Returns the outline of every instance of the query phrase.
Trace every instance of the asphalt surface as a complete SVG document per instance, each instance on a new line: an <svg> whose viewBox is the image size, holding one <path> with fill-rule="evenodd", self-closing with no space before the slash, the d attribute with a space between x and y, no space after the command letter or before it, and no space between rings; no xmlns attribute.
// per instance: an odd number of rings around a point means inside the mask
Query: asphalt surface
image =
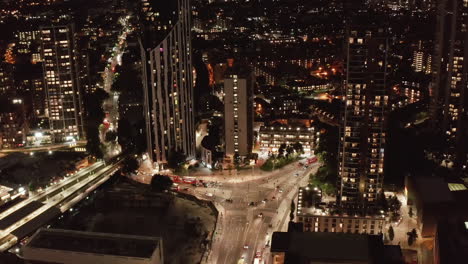
<svg viewBox="0 0 468 264"><path fill-rule="evenodd" d="M211 251L205 263L227 264L236 263L253 263L256 255L261 255L261 263L268 263L269 257L269 245L272 232L277 231L286 231L291 201L297 193L299 187L307 184L309 174L316 171L319 166L318 162L305 169L296 162L272 173L267 177L252 180L239 183L226 183L221 186L210 188L181 186L188 188L187 192L194 194L200 198L213 201L220 212L217 228L212 245ZM252 202L257 205L248 205ZM232 203L225 200L231 199Z"/></svg>

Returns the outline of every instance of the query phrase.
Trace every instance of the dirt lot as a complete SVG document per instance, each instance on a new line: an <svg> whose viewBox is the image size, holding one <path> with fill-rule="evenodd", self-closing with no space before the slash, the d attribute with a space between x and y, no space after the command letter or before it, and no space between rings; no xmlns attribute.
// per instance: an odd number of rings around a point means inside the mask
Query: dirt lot
<svg viewBox="0 0 468 264"><path fill-rule="evenodd" d="M199 262L205 250L206 241L210 236L215 227L215 212L209 207L187 199L169 194L158 194L126 184L120 184L100 192L88 202L88 205L83 205L76 213L67 216L59 223L52 227L59 228L73 229L89 231L149 236L161 236L163 239L165 263L176 264L190 264Z"/></svg>

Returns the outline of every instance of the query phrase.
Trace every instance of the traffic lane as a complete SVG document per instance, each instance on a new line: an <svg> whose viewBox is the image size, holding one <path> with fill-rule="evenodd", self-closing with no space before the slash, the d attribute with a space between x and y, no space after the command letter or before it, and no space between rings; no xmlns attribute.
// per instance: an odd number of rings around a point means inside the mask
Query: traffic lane
<svg viewBox="0 0 468 264"><path fill-rule="evenodd" d="M226 264L237 263L240 257L239 256L240 249L243 242L243 233L244 235L247 227L245 216L238 216L230 217L230 219L224 227L222 238L222 245L220 251L218 255L218 260L213 263L222 263Z"/></svg>
<svg viewBox="0 0 468 264"><path fill-rule="evenodd" d="M266 213L263 213L263 217L259 218L257 214L252 222L252 228L247 235L246 245L248 246L245 259L247 262L245 263L252 263L256 255L256 252L261 252L265 249L261 244L264 239L266 235L269 223L271 220L271 216L267 216ZM254 210L257 212L260 210Z"/></svg>

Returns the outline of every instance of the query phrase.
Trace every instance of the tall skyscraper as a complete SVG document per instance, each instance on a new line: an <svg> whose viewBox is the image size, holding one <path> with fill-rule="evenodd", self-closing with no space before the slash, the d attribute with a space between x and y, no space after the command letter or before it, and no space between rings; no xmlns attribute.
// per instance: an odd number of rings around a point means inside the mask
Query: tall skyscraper
<svg viewBox="0 0 468 264"><path fill-rule="evenodd" d="M440 130L447 138L447 148L444 153L446 158L454 162L456 170L461 168L467 163L466 150L466 142L467 118L467 100L466 98L468 66L468 34L467 30L468 12L468 1L464 0L439 0L437 3L437 18L434 57L433 70L433 77L431 85L431 113L433 120L433 127Z"/></svg>
<svg viewBox="0 0 468 264"><path fill-rule="evenodd" d="M191 52L191 28L190 23L191 15L190 0L167 1L163 4L153 0L142 0L141 21L144 33L140 39L143 73L143 81L145 102L144 107L147 131L148 154L153 161L159 163L166 163L171 155L175 152L183 153L187 158L195 158L195 134L193 106L193 76Z"/></svg>
<svg viewBox="0 0 468 264"><path fill-rule="evenodd" d="M226 71L226 76L224 80L224 99L225 141L225 155L232 158L236 153L240 156L245 156L251 153L253 142L253 73L247 68L235 67L229 67Z"/></svg>
<svg viewBox="0 0 468 264"><path fill-rule="evenodd" d="M40 28L41 34L41 40L43 64L44 83L46 91L50 128L54 142L62 142L83 137L83 118L81 112L81 94L76 81L74 59L73 25L56 25Z"/></svg>
<svg viewBox="0 0 468 264"><path fill-rule="evenodd" d="M376 195L382 191L383 177L384 177L385 115L388 103L388 99L386 83L387 71L387 53L388 45L385 30L371 25L364 26L351 26L347 31L346 64L345 95L345 103L340 131L338 201L341 206L358 207L372 206L376 201Z"/></svg>

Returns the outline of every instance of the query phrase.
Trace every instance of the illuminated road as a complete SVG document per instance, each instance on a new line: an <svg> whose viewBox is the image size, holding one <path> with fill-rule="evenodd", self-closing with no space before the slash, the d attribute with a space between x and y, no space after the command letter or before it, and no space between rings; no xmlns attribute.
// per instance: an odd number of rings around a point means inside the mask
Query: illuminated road
<svg viewBox="0 0 468 264"><path fill-rule="evenodd" d="M106 166L103 162L97 162L91 166L80 171L74 175L67 178L59 183L48 188L43 193L32 194L29 198L1 213L0 216L0 222L2 225L0 232L0 251L4 251L17 243L23 237L15 237L13 232L51 209L55 208L61 212L65 212L91 192L110 177L112 173L116 171L119 167L120 162ZM35 210L27 211L27 215L21 215L21 212L30 206L35 206ZM9 218L14 220L11 224L9 220ZM18 213L20 216L18 220Z"/></svg>
<svg viewBox="0 0 468 264"><path fill-rule="evenodd" d="M265 247L274 231L285 231L289 220L290 205L291 201L296 194L299 186L307 184L309 174L316 172L320 164L316 163L305 170L295 163L272 173L270 176L259 179L252 176L252 180L239 183L225 183L220 187L215 188L189 187L189 193L195 194L198 198L214 201L220 212L219 220L210 255L204 263L223 264L246 263L252 263L257 252L262 255L262 263L269 258L269 247ZM258 202L257 206L249 206L249 202ZM227 203L225 199L232 199L233 203ZM264 217L258 217L261 212ZM267 199L266 204L261 201Z"/></svg>
<svg viewBox="0 0 468 264"><path fill-rule="evenodd" d="M15 148L13 149L0 149L0 153L26 152L36 152L54 150L58 150L62 149L73 148L83 146L85 146L86 142L87 141L78 141L74 142L70 142L57 144L51 144L42 146L34 147Z"/></svg>

